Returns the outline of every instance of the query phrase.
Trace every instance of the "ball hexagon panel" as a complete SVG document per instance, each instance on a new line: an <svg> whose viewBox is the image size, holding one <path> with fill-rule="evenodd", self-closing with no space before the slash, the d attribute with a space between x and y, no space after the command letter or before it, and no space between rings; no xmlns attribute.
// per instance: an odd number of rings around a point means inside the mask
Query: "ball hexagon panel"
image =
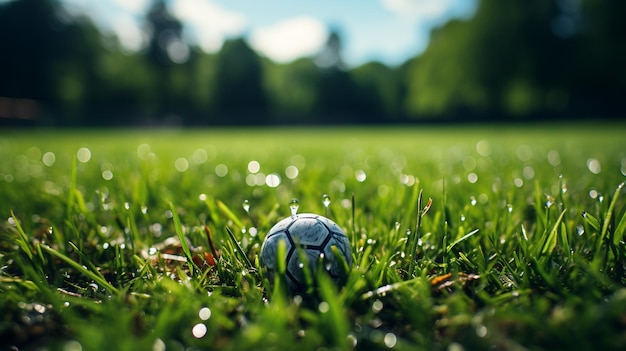
<svg viewBox="0 0 626 351"><path fill-rule="evenodd" d="M304 254L308 262L307 266L311 273L315 272L321 259L325 270L338 282L345 278L345 273L333 253L331 247L335 245L350 268L352 262L351 251L348 239L339 226L331 220L319 215L305 213L284 219L271 228L262 245L260 256L261 262L271 271L276 270L276 259L286 260L286 269L287 283L292 291L302 291L306 286L305 278L303 270L304 266L299 257ZM278 242L282 240L286 241L286 258L276 257Z"/></svg>

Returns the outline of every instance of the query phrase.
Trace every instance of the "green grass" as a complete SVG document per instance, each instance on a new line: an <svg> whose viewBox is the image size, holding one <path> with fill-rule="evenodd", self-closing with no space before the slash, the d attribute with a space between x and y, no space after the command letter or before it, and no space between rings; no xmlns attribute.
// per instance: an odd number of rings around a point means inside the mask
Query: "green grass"
<svg viewBox="0 0 626 351"><path fill-rule="evenodd" d="M288 349L334 349L459 350L626 349L626 203L622 186L626 172L625 125L588 125L564 128L561 124L532 127L275 129L48 131L0 131L0 348L77 350ZM354 264L345 286L339 289L322 276L315 297L292 298L282 293L280 279L273 285L257 261L262 240L273 224L290 214L289 201L294 197L300 200L300 211L326 214L343 228L351 240ZM330 195L330 207L324 208L322 194ZM216 247L209 246L207 231Z"/></svg>

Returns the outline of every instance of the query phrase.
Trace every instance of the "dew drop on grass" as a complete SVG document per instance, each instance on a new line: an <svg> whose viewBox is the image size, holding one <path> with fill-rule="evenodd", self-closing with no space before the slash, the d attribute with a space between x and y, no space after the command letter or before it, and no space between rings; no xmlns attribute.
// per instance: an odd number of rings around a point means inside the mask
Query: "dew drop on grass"
<svg viewBox="0 0 626 351"><path fill-rule="evenodd" d="M196 149L198 150L194 151L192 158L196 164L202 164L206 162L208 160L209 156L206 150L202 149Z"/></svg>
<svg viewBox="0 0 626 351"><path fill-rule="evenodd" d="M143 214L147 214L148 210L148 207L144 204L142 204L141 207L141 211Z"/></svg>
<svg viewBox="0 0 626 351"><path fill-rule="evenodd" d="M228 167L224 164L218 164L215 168L215 172L218 177L225 177L228 173Z"/></svg>
<svg viewBox="0 0 626 351"><path fill-rule="evenodd" d="M258 161L254 160L253 160L249 162L247 168L249 172L255 174L259 172L260 168L260 164Z"/></svg>
<svg viewBox="0 0 626 351"><path fill-rule="evenodd" d="M294 217L297 215L297 212L299 208L299 200L295 198L292 198L289 204L291 213L291 216Z"/></svg>
<svg viewBox="0 0 626 351"><path fill-rule="evenodd" d="M287 177L288 178L293 180L294 179L298 177L299 171L297 167L293 165L289 165L285 170L285 174Z"/></svg>
<svg viewBox="0 0 626 351"><path fill-rule="evenodd" d="M398 231L400 228L400 224L401 226L400 222L396 221L394 225L395 226L395 230Z"/></svg>
<svg viewBox="0 0 626 351"><path fill-rule="evenodd" d="M95 283L90 283L88 286L89 290L91 290L93 292L97 292L99 288L99 286Z"/></svg>
<svg viewBox="0 0 626 351"><path fill-rule="evenodd" d="M195 325L194 325L192 329L192 333L194 337L199 339L200 338L204 337L206 335L207 329L206 325L202 324L203 323L199 323Z"/></svg>
<svg viewBox="0 0 626 351"><path fill-rule="evenodd" d="M64 343L63 348L64 351L82 351L83 347L78 341L74 340L71 340Z"/></svg>
<svg viewBox="0 0 626 351"><path fill-rule="evenodd" d="M576 228L578 236L579 235L583 235L585 231L584 232L584 228L583 225L579 224ZM586 213L583 213L583 217L586 217Z"/></svg>
<svg viewBox="0 0 626 351"><path fill-rule="evenodd" d="M83 147L84 148L80 148L77 152L77 158L79 162L83 163L87 163L91 158L91 152L89 148Z"/></svg>
<svg viewBox="0 0 626 351"><path fill-rule="evenodd" d="M322 313L324 313L328 312L330 307L329 304L325 301L321 301L318 306L318 310Z"/></svg>
<svg viewBox="0 0 626 351"><path fill-rule="evenodd" d="M248 213L249 213L250 207L250 203L248 199L245 199L242 204L242 206L245 212Z"/></svg>
<svg viewBox="0 0 626 351"><path fill-rule="evenodd" d="M323 194L322 198L322 202L325 208L328 208L331 202L330 196L327 194Z"/></svg>
<svg viewBox="0 0 626 351"><path fill-rule="evenodd" d="M461 344L454 342L448 346L447 351L464 351L465 349Z"/></svg>
<svg viewBox="0 0 626 351"><path fill-rule="evenodd" d="M111 180L113 178L113 174L111 170L104 170L102 173L102 178L105 180Z"/></svg>
<svg viewBox="0 0 626 351"><path fill-rule="evenodd" d="M552 166L558 166L560 163L561 162L559 153L556 150L552 150L548 152L547 157L547 158L549 162Z"/></svg>
<svg viewBox="0 0 626 351"><path fill-rule="evenodd" d="M347 336L348 342L351 346L352 344L352 347L356 347L358 342L356 337L352 334L350 334Z"/></svg>
<svg viewBox="0 0 626 351"><path fill-rule="evenodd" d="M130 204L129 202L125 202L124 204L124 208L127 210L131 209L130 208Z"/></svg>
<svg viewBox="0 0 626 351"><path fill-rule="evenodd" d="M265 177L265 184L270 187L273 188L275 188L279 186L281 181L279 175L275 173L271 173L273 174L270 174Z"/></svg>
<svg viewBox="0 0 626 351"><path fill-rule="evenodd" d="M187 159L185 158L178 158L175 162L174 164L175 168L177 171L182 173L188 170L189 166L189 163Z"/></svg>
<svg viewBox="0 0 626 351"><path fill-rule="evenodd" d="M364 170L357 170L355 173L355 177L358 182L363 182L365 181L367 176Z"/></svg>
<svg viewBox="0 0 626 351"><path fill-rule="evenodd" d="M385 345L388 348L394 348L397 342L397 338L395 334L393 333L386 333L383 340Z"/></svg>
<svg viewBox="0 0 626 351"><path fill-rule="evenodd" d="M149 226L150 230L155 237L160 237L162 233L162 225L159 223L153 223L150 227Z"/></svg>
<svg viewBox="0 0 626 351"><path fill-rule="evenodd" d="M299 264L298 262L298 267L299 269L303 269L304 267L304 265L301 261Z"/></svg>
<svg viewBox="0 0 626 351"><path fill-rule="evenodd" d="M46 166L50 167L55 164L56 158L56 157L54 153L52 152L47 152L43 154L42 161Z"/></svg>
<svg viewBox="0 0 626 351"><path fill-rule="evenodd" d="M380 312L383 308L383 302L377 299L372 303L372 307L371 307L373 312L376 313Z"/></svg>
<svg viewBox="0 0 626 351"><path fill-rule="evenodd" d="M587 160L587 166L590 172L594 174L599 174L601 171L601 166L600 161L594 158L591 158Z"/></svg>
<svg viewBox="0 0 626 351"><path fill-rule="evenodd" d="M490 155L491 153L491 148L489 144L486 140L479 140L481 141L477 142L476 147L477 152L482 156L486 157Z"/></svg>
<svg viewBox="0 0 626 351"><path fill-rule="evenodd" d="M475 331L476 331L477 336L482 338L486 336L487 334L487 327L481 324L477 326Z"/></svg>
<svg viewBox="0 0 626 351"><path fill-rule="evenodd" d="M476 198L473 196L471 196L470 199L470 204L473 206L475 206L477 202Z"/></svg>
<svg viewBox="0 0 626 351"><path fill-rule="evenodd" d="M528 180L530 180L534 178L535 176L535 171L533 167L531 166L527 166L523 168L522 173L524 177Z"/></svg>
<svg viewBox="0 0 626 351"><path fill-rule="evenodd" d="M369 325L374 328L379 328L383 323L381 319L379 318L374 318L369 321ZM379 295L383 296L386 296L386 293L382 293Z"/></svg>
<svg viewBox="0 0 626 351"><path fill-rule="evenodd" d="M153 344L152 351L164 351L166 350L166 346L165 342L161 339L157 338L154 342Z"/></svg>

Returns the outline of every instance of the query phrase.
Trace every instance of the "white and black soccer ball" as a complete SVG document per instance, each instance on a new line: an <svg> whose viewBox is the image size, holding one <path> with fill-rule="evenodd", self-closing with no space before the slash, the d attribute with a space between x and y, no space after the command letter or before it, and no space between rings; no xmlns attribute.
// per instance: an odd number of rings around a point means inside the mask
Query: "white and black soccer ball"
<svg viewBox="0 0 626 351"><path fill-rule="evenodd" d="M286 280L291 292L304 292L307 288L304 271L304 263L299 259L298 249L306 256L308 269L314 276L320 260L322 260L322 266L333 279L339 284L345 283L347 273L335 256L331 247L335 246L350 269L352 261L349 239L337 224L324 216L308 213L303 213L283 219L271 228L262 245L260 255L260 262L268 269L271 274L275 273L277 268L277 259L284 260L286 264ZM286 257L277 257L277 251L280 240L286 243Z"/></svg>

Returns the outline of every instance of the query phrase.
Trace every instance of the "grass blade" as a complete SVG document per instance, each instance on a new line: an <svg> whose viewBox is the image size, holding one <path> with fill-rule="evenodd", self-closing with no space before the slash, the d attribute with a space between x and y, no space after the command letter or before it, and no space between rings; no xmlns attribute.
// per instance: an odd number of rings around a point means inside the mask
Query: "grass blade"
<svg viewBox="0 0 626 351"><path fill-rule="evenodd" d="M19 221L16 217L12 210L11 212L11 216L15 224L18 235L17 243L20 248L28 257L32 262L33 254L31 248L29 244L29 240L28 236L24 231Z"/></svg>
<svg viewBox="0 0 626 351"><path fill-rule="evenodd" d="M563 210L557 219L554 225L549 233L546 238L540 252L542 255L547 253L551 254L555 248L557 243L557 233L560 225L567 210Z"/></svg>
<svg viewBox="0 0 626 351"><path fill-rule="evenodd" d="M174 204L170 202L170 209L172 213L172 217L174 222L175 230L178 236L180 243L182 249L187 259L187 263L192 271L199 270L196 266L193 260L193 257L186 239L184 235L183 228L176 210Z"/></svg>
<svg viewBox="0 0 626 351"><path fill-rule="evenodd" d="M226 227L227 232L233 244L236 249L237 253L246 265L248 269L252 268L254 267L249 260L247 256L239 244L233 233L229 227Z"/></svg>
<svg viewBox="0 0 626 351"><path fill-rule="evenodd" d="M91 279L102 287L110 292L115 294L119 293L118 289L116 288L105 279L102 276L99 272L95 273L76 262L67 256L55 250L48 246L44 245L40 245L41 248L48 253L60 259L65 262L72 267L85 276Z"/></svg>
<svg viewBox="0 0 626 351"><path fill-rule="evenodd" d="M624 181L618 185L618 186L615 192L611 201L608 209L604 218L602 228L600 235L600 246L599 244L598 249L600 248L602 243L606 237L608 230L609 225L610 225L614 209L618 198L621 191L624 186Z"/></svg>
<svg viewBox="0 0 626 351"><path fill-rule="evenodd" d="M71 218L72 213L73 211L76 186L77 159L75 155L72 160L71 168L70 173L70 182L68 192L67 204L66 213L66 218Z"/></svg>
<svg viewBox="0 0 626 351"><path fill-rule="evenodd" d="M453 242L449 244L446 248L446 252L449 252L452 248L453 247L459 243L464 241L466 240L475 234L479 232L479 229L476 229L472 231L459 238Z"/></svg>
<svg viewBox="0 0 626 351"><path fill-rule="evenodd" d="M243 225L236 215L235 215L222 201L218 200L216 201L218 209L230 220L237 226L240 228L243 228Z"/></svg>
<svg viewBox="0 0 626 351"><path fill-rule="evenodd" d="M621 240L623 240L626 235L626 212L625 212L622 217L615 230L613 236L613 243L614 245L618 245Z"/></svg>
<svg viewBox="0 0 626 351"><path fill-rule="evenodd" d="M599 233L600 231L600 224L599 220L592 215L587 212L583 211L581 214L586 224L587 223L594 230Z"/></svg>
<svg viewBox="0 0 626 351"><path fill-rule="evenodd" d="M68 242L71 247L79 256L84 263L86 265L90 268L93 273L98 275L102 280L106 280L105 279L93 263L84 253L80 251L78 247L72 242Z"/></svg>
<svg viewBox="0 0 626 351"><path fill-rule="evenodd" d="M205 224L203 227L205 232L210 249L212 254L215 259L215 260L219 260L220 256L220 254L215 245L211 234L210 228Z"/></svg>

